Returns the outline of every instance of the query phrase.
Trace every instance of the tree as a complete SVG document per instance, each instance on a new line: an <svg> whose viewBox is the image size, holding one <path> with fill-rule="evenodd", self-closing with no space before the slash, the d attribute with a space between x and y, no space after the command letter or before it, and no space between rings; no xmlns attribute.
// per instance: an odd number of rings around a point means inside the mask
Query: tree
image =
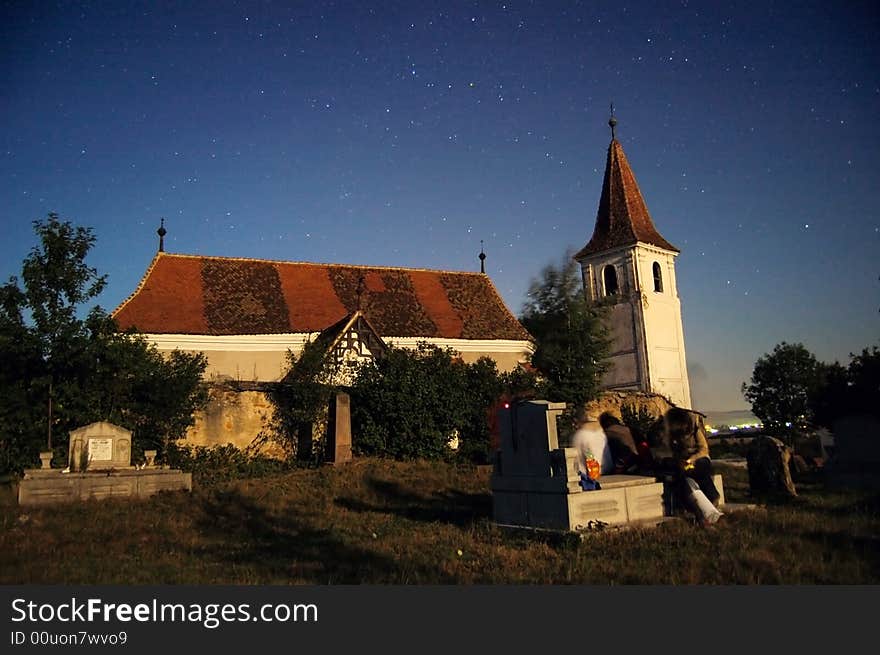
<svg viewBox="0 0 880 655"><path fill-rule="evenodd" d="M352 425L355 436L353 447L358 454L389 456L398 459L439 459L451 454L449 444L465 421L464 408L468 403L466 366L449 350L422 343L414 350L390 347L382 358L359 367L352 389Z"/></svg>
<svg viewBox="0 0 880 655"><path fill-rule="evenodd" d="M823 370L816 357L800 343L792 344L783 342L775 346L772 353L766 354L757 360L750 381L742 384L742 394L751 403L753 413L761 419L766 429L773 434L786 435L809 424L813 418L812 400L822 384Z"/></svg>
<svg viewBox="0 0 880 655"><path fill-rule="evenodd" d="M850 354L850 363L846 368L837 362L830 364L819 364L820 380L818 389L811 395L810 406L815 424L831 428L836 419L849 414L880 414L880 350L875 346L870 349L866 348L859 354Z"/></svg>
<svg viewBox="0 0 880 655"><path fill-rule="evenodd" d="M532 281L521 319L522 323L536 339L537 345L531 361L545 379L546 393L550 400L581 404L597 396L600 389L602 375L607 371L610 342L602 308L588 303L583 292L576 262L567 253L561 265L548 265L542 272L539 278Z"/></svg>
<svg viewBox="0 0 880 655"><path fill-rule="evenodd" d="M293 455L304 461L321 461L323 457L319 451L325 445L323 441L313 444L314 424L324 418L334 387L332 383L333 375L325 344L320 341L309 341L298 355L289 349L287 355L288 371L282 381L270 387L269 395L274 406L271 436L288 454Z"/></svg>
<svg viewBox="0 0 880 655"><path fill-rule="evenodd" d="M151 446L160 449L167 440L181 437L193 420L192 413L206 402L206 392L201 380L207 362L203 355L175 352L166 357L140 335L119 332L115 323L98 305L86 310L84 305L99 296L107 279L84 262L96 239L91 229L60 221L56 214L49 214L46 220L33 222L39 242L23 261L22 272L23 289L15 276L0 288L0 357L5 364L0 369L0 471L16 471L34 463L38 450L55 447L62 451L69 429L98 420L114 421L133 431L135 451Z"/></svg>

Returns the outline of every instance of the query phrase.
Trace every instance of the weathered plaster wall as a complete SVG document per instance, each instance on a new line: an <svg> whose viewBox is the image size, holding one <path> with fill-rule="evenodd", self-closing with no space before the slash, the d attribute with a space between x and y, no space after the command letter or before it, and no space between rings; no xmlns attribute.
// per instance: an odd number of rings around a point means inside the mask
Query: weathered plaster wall
<svg viewBox="0 0 880 655"><path fill-rule="evenodd" d="M265 391L257 390L238 390L226 385L210 387L208 407L195 415L195 424L187 433L185 440L186 444L210 447L218 445L232 444L240 448L247 448L265 428L272 415L272 405Z"/></svg>

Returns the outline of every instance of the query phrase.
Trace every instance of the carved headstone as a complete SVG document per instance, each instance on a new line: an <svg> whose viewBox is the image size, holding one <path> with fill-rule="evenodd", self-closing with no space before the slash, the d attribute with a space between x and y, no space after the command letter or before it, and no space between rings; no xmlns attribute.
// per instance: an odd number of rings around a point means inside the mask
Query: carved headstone
<svg viewBox="0 0 880 655"><path fill-rule="evenodd" d="M760 492L779 493L791 496L797 496L797 492L791 477L790 470L791 451L784 443L775 438L761 435L753 440L747 452L747 461L750 489L754 492Z"/></svg>
<svg viewBox="0 0 880 655"><path fill-rule="evenodd" d="M87 471L127 468L131 468L131 431L108 422L97 422L71 431L69 442L69 465L71 471Z"/></svg>

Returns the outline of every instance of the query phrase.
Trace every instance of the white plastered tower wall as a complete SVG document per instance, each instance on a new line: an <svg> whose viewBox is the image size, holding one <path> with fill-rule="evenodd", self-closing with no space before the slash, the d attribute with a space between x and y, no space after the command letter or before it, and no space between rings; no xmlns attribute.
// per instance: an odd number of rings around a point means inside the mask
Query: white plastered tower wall
<svg viewBox="0 0 880 655"><path fill-rule="evenodd" d="M610 368L603 380L603 388L610 390L634 390L661 394L680 407L691 408L691 399L687 371L681 307L675 273L675 252L638 242L633 246L618 248L580 258L585 294L592 303L608 303L607 319L611 338ZM617 293L609 294L606 288L604 271L607 266L614 266L618 286ZM655 286L655 263L659 266L659 284Z"/></svg>

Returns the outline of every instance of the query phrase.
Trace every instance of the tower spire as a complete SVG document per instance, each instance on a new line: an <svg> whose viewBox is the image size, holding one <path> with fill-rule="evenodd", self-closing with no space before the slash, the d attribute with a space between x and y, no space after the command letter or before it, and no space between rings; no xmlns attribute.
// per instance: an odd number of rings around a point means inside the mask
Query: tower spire
<svg viewBox="0 0 880 655"><path fill-rule="evenodd" d="M575 255L576 260L597 252L642 242L677 253L678 249L661 236L654 224L633 173L619 141L614 138L614 128L616 121L612 115L609 124L612 129L612 140L608 148L607 159L601 195L593 235L588 244Z"/></svg>
<svg viewBox="0 0 880 655"><path fill-rule="evenodd" d="M481 269L480 272L485 275L485 265L486 255L484 251L483 244L483 240L480 240L481 248L479 256Z"/></svg>
<svg viewBox="0 0 880 655"><path fill-rule="evenodd" d="M159 230L158 228L157 232L159 239L159 245L158 252L164 252L164 238L168 231L164 227L164 218L161 218Z"/></svg>
<svg viewBox="0 0 880 655"><path fill-rule="evenodd" d="M611 129L611 136L614 141L616 137L615 132L615 128L617 124L617 120L614 115L614 106L612 101L610 104L610 117L608 123Z"/></svg>

